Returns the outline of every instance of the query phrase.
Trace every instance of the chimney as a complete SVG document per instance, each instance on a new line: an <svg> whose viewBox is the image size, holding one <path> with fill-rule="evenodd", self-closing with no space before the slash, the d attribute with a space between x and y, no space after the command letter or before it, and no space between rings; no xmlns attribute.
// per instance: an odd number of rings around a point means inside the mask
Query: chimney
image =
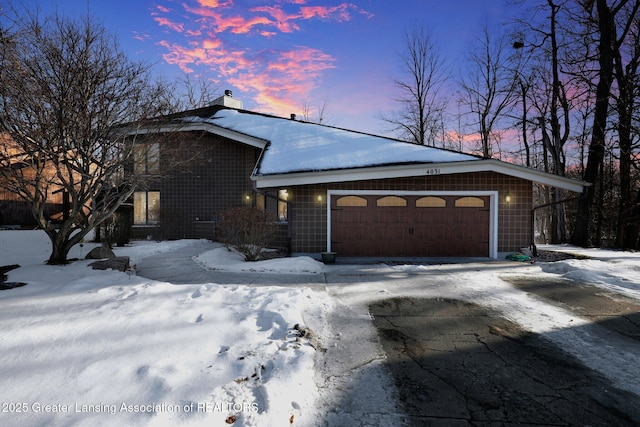
<svg viewBox="0 0 640 427"><path fill-rule="evenodd" d="M295 113L291 113L290 116L291 120L296 120L296 115Z"/></svg>
<svg viewBox="0 0 640 427"><path fill-rule="evenodd" d="M236 109L242 109L243 105L241 100L233 98L231 90L228 89L224 91L224 95L214 100L209 106L219 105Z"/></svg>

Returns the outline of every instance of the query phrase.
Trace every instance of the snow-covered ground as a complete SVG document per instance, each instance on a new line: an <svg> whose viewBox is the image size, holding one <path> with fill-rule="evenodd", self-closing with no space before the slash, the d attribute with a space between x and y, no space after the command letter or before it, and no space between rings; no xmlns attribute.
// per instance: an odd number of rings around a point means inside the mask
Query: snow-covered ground
<svg viewBox="0 0 640 427"><path fill-rule="evenodd" d="M0 426L223 426L235 419L234 425L255 426L298 425L312 425L317 418L314 405L317 395L314 366L315 350L294 326L302 330L313 315L320 324L331 303L327 296L307 289L265 288L219 284L179 285L151 281L129 273L91 270L86 259L64 266L46 266L50 245L42 231L0 231L0 265L19 263L22 267L9 273L9 281L26 282L27 286L0 292ZM194 241L142 242L115 250L118 255L130 256L132 265L148 255L177 249ZM69 258L82 258L95 244L74 248ZM288 266L294 269L299 260L291 260Z"/></svg>
<svg viewBox="0 0 640 427"><path fill-rule="evenodd" d="M326 325L352 314L366 320L368 303L387 297L403 296L459 298L494 308L531 331L545 336L616 382L621 387L640 395L640 349L628 340L615 345L603 345L603 335L584 320L513 287L500 278L506 275L564 276L593 284L640 300L640 254L561 247L543 247L581 253L593 259L534 264L504 263L436 265L394 265L326 266L307 257L280 259L246 264L234 253L219 249L199 255L195 261L212 270L323 274L341 279L318 288L231 285L223 283L177 285L145 279L132 273L91 270L86 259L63 266L46 266L50 246L42 231L0 231L0 265L19 263L23 267L9 272L9 280L29 283L23 287L0 292L0 426L226 426L235 419L234 426L316 426L326 413L334 410L330 393L344 393L348 383L323 378L328 368L319 365L314 341L300 336L306 325ZM141 241L114 251L131 258L131 265L150 255L175 250L195 242L187 240L168 242ZM381 370L382 362L371 321L351 323L363 329L355 334ZM321 345L349 353L350 344L334 323L319 332ZM372 395L351 395L352 405L366 407ZM70 258L82 258L94 244L73 248ZM383 390L384 378L372 376L379 388L360 385L361 390ZM337 311L347 307L350 313Z"/></svg>

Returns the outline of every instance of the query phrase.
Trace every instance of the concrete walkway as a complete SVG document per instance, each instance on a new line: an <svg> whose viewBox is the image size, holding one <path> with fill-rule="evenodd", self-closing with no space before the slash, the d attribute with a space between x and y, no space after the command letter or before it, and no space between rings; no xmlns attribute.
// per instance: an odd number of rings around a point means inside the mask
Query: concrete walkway
<svg viewBox="0 0 640 427"><path fill-rule="evenodd" d="M140 260L137 264L136 274L150 279L177 284L191 284L210 283L264 286L309 286L313 287L324 286L325 282L324 274L287 274L256 272L246 272L240 273L215 270L207 270L193 260L196 255L220 247L219 243L207 241L202 241L178 250L154 255Z"/></svg>

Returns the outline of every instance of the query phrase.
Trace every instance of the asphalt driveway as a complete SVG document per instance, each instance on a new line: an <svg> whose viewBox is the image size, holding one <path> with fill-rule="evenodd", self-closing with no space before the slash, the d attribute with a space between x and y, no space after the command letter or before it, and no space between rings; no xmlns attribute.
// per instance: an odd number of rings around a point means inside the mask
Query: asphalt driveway
<svg viewBox="0 0 640 427"><path fill-rule="evenodd" d="M381 301L370 306L387 359L386 365L392 373L400 395L400 401L407 415L407 425L416 426L443 425L502 425L587 426L635 426L640 418L640 407L637 396L617 388L608 380L538 335L528 333L495 312L474 304L457 300L400 298ZM630 332L630 325L624 323L623 330Z"/></svg>

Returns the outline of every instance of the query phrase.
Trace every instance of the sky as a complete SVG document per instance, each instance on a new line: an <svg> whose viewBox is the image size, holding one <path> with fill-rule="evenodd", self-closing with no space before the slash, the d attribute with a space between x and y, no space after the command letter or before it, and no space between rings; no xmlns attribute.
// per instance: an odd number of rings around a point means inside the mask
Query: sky
<svg viewBox="0 0 640 427"><path fill-rule="evenodd" d="M229 88L246 109L288 117L292 112L302 118L306 106L312 119L316 119L323 105L325 123L344 128L380 134L385 133L385 124L380 118L399 108L394 101L398 93L392 81L399 78L398 55L404 50L406 32L421 26L428 30L446 58L451 62L454 75L458 73L465 54L486 21L500 23L507 8L503 0L351 0L162 0L22 0L27 7L38 5L45 14L57 9L62 14L79 15L88 11L102 22L108 30L116 34L123 49L132 59L138 58L155 64L155 72L169 79L184 78L187 72L192 79L207 79L220 95Z"/></svg>

